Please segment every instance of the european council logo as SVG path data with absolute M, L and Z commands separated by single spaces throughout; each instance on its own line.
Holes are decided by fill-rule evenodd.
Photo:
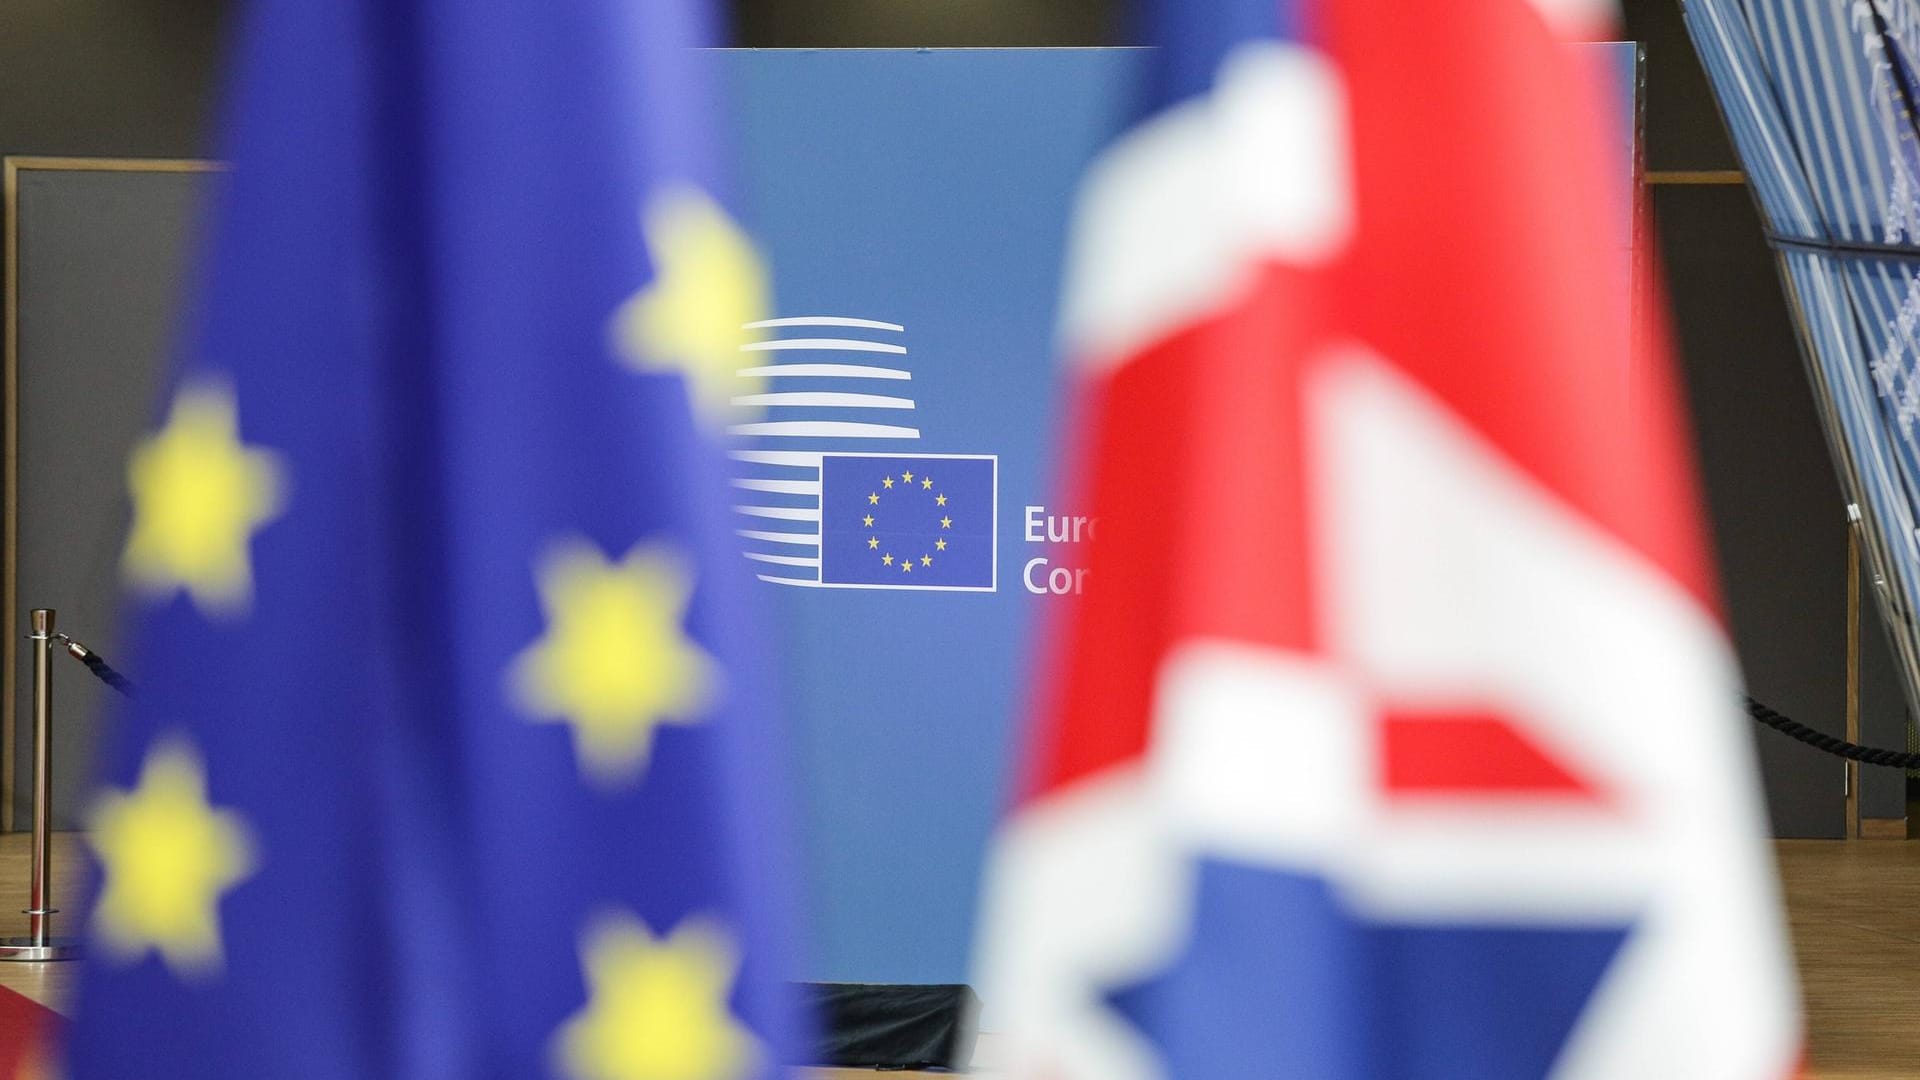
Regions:
M 731 483 L 754 497 L 736 506 L 745 557 L 764 566 L 759 579 L 781 585 L 836 588 L 994 591 L 997 573 L 997 459 L 994 455 L 905 453 L 900 445 L 919 441 L 920 428 L 890 420 L 911 418 L 919 404 L 903 392 L 912 379 L 901 324 L 841 316 L 807 316 L 764 320 L 748 328 L 776 336 L 743 344 L 742 352 L 781 357 L 743 368 L 736 374 L 752 392 L 733 397 L 733 405 L 767 410 L 765 419 L 731 425 L 728 433 L 754 441 L 731 454 L 742 470 Z
M 761 579 L 778 584 L 841 588 L 994 591 L 997 574 L 997 457 L 988 455 L 822 453 L 819 462 L 818 507 L 735 507 L 737 512 L 777 519 L 764 528 L 739 531 L 747 538 L 784 551 L 748 550 L 748 558 L 780 566 L 781 572 L 760 573 Z

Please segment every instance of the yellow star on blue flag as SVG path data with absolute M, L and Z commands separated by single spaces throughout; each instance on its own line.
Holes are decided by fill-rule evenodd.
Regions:
M 618 562 L 608 561 L 592 545 L 574 539 L 549 551 L 537 573 L 547 632 L 515 659 L 511 680 L 518 703 L 532 719 L 563 722 L 571 727 L 583 771 L 604 782 L 637 776 L 644 767 L 657 728 L 664 724 L 693 724 L 702 718 L 718 687 L 717 663 L 683 629 L 692 586 L 687 562 L 666 550 L 637 546 Z
M 137 445 L 127 469 L 134 516 L 122 563 L 126 579 L 140 591 L 162 595 L 184 590 L 203 611 L 220 617 L 245 610 L 253 593 L 250 545 L 255 532 L 282 511 L 284 474 L 276 454 L 240 442 L 236 402 L 230 389 L 212 380 L 183 386 L 175 397 L 162 430 Z
M 764 319 L 770 306 L 766 266 L 750 238 L 716 201 L 696 187 L 676 184 L 650 198 L 642 216 L 643 230 L 656 273 L 654 281 L 639 291 L 618 313 L 617 326 L 623 353 L 630 364 L 643 370 L 676 370 L 684 374 L 698 407 L 711 418 L 723 416 L 731 397 L 758 389 L 760 380 L 736 373 L 753 365 L 743 361 L 741 348 L 763 336 L 749 324 Z
M 237 813 L 210 805 L 203 763 L 191 745 L 176 736 L 158 742 L 147 754 L 134 789 L 127 791 L 107 790 L 98 799 L 89 817 L 87 836 L 102 868 L 102 888 L 93 913 L 93 942 L 107 962 L 137 960 L 149 951 L 157 953 L 180 977 L 201 978 L 219 966 L 222 950 L 218 905 L 222 895 L 252 873 L 254 857 L 249 831 Z
M 755 1038 L 731 1011 L 729 1001 L 740 963 L 732 937 L 717 923 L 697 916 L 684 921 L 664 938 L 656 937 L 644 923 L 625 914 L 601 915 L 587 935 L 581 952 L 589 996 L 585 1006 L 564 1024 L 555 1037 L 560 1071 L 571 1080 L 742 1080 L 761 1053 Z

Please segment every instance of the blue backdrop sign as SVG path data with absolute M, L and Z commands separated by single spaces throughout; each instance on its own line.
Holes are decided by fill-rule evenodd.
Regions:
M 1124 122 L 1144 51 L 1127 49 L 728 51 L 723 61 L 739 116 L 745 211 L 772 260 L 778 314 L 743 360 L 736 403 L 759 412 L 735 425 L 735 524 L 743 556 L 767 585 L 800 758 L 814 934 L 809 979 L 943 983 L 965 978 L 979 865 L 1005 797 L 1012 725 L 1033 668 L 1028 653 L 1032 616 L 1052 597 L 1094 586 L 1074 558 L 1095 525 L 1047 499 L 1063 418 L 1052 333 L 1071 198 L 1083 168 Z M 1631 102 L 1636 68 L 1634 47 L 1614 46 L 1608 58 Z

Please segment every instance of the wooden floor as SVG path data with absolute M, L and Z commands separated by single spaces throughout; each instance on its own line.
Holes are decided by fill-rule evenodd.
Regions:
M 1779 841 L 1776 847 L 1800 971 L 1814 1075 L 1825 1080 L 1905 1080 L 1920 1076 L 1920 841 Z
M 1920 1076 L 1920 841 L 1780 841 L 1777 852 L 1802 979 L 1814 1075 L 1822 1080 L 1908 1080 Z M 79 964 L 0 963 L 0 984 L 59 1010 L 70 1002 Z M 25 905 L 28 869 L 27 838 L 21 834 L 0 835 L 0 912 L 0 937 L 25 933 L 25 917 L 12 913 Z M 55 901 L 66 907 L 77 894 L 79 859 L 74 837 L 58 836 L 55 848 Z M 873 1071 L 852 1069 L 799 1070 L 804 1080 L 872 1080 Z
M 20 911 L 27 906 L 30 859 L 29 836 L 21 833 L 0 834 L 0 937 L 25 935 L 28 921 Z M 78 974 L 78 962 L 40 963 L 0 963 L 0 985 L 59 1010 L 70 1000 Z M 53 932 L 57 935 L 78 933 L 77 914 L 83 860 L 77 835 L 57 833 L 54 839 L 53 872 L 53 906 L 64 909 L 63 914 L 55 917 Z

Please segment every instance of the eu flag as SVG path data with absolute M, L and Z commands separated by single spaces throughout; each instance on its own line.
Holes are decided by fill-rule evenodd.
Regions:
M 842 586 L 986 591 L 995 587 L 996 457 L 981 455 L 919 455 L 823 454 L 821 469 L 822 584 Z
M 128 467 L 133 520 L 122 566 L 134 623 L 128 667 L 143 687 L 116 727 L 88 823 L 100 881 L 69 1063 L 73 1077 L 420 1078 L 561 1076 L 581 1080 L 734 1080 L 775 1075 L 794 1035 L 775 986 L 786 974 L 781 846 L 768 830 L 777 756 L 742 609 L 745 578 L 718 501 L 725 480 L 694 419 L 710 371 L 731 379 L 743 332 L 764 308 L 764 276 L 754 249 L 726 212 L 706 59 L 714 14 L 693 1 L 260 0 L 245 19 L 223 130 L 226 159 L 176 381 Z

